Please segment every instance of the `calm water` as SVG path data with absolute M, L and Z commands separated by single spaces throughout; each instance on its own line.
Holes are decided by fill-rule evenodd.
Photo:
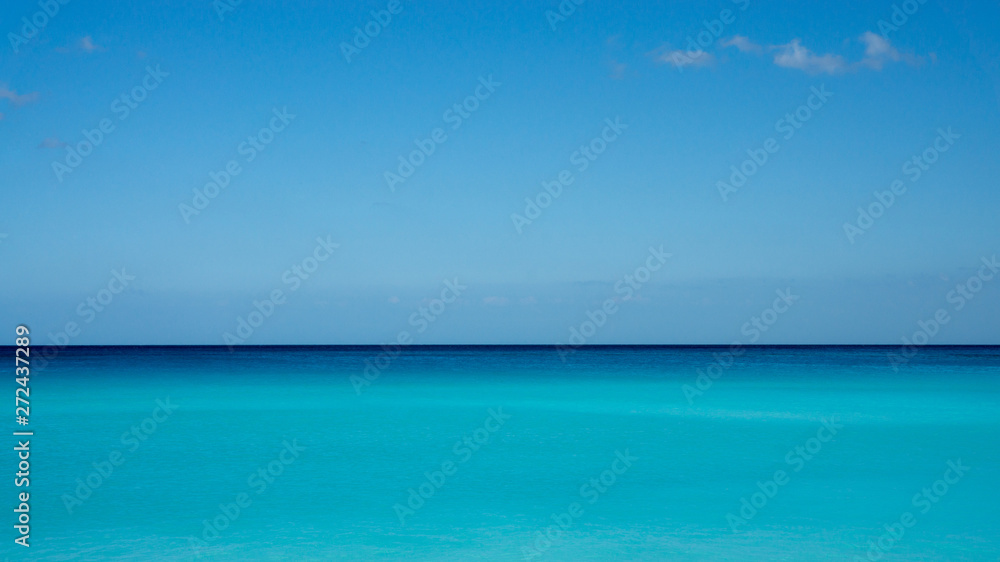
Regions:
M 608 348 L 579 350 L 565 359 L 551 348 L 441 348 L 405 350 L 372 380 L 364 379 L 365 361 L 378 359 L 379 348 L 301 348 L 258 348 L 230 353 L 224 348 L 70 348 L 32 377 L 31 551 L 6 542 L 3 554 L 13 560 L 219 559 L 607 560 L 858 560 L 998 560 L 1000 550 L 1000 348 L 926 348 L 895 373 L 886 354 L 897 348 L 755 348 L 731 361 L 712 348 Z M 699 382 L 698 371 L 722 361 Z M 14 507 L 15 489 L 8 483 L 8 505 Z M 3 462 L 14 473 L 13 452 Z

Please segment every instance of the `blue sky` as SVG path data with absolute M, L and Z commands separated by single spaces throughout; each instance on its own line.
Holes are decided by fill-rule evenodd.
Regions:
M 0 9 L 0 187 L 5 195 L 0 217 L 0 319 L 7 327 L 27 322 L 43 343 L 76 323 L 70 344 L 221 344 L 276 289 L 285 297 L 244 343 L 382 343 L 408 331 L 414 343 L 562 343 L 610 298 L 618 307 L 585 343 L 749 343 L 747 323 L 774 304 L 776 291 L 790 289 L 798 298 L 755 343 L 898 343 L 944 307 L 951 316 L 929 343 L 1000 343 L 1000 284 L 980 277 L 959 310 L 955 294 L 1000 248 L 997 223 L 1000 138 L 1000 8 L 987 2 L 898 4 L 895 23 L 893 2 L 853 2 L 821 7 L 730 0 L 666 5 L 591 2 L 547 2 L 269 4 L 192 2 L 171 8 L 156 4 L 70 2 L 44 18 L 39 3 L 16 0 Z M 518 229 L 516 216 L 565 170 L 572 179 L 537 217 Z M 898 179 L 905 190 L 861 234 L 844 232 Z M 660 246 L 671 257 L 630 293 L 614 288 Z M 227 165 L 238 171 L 198 214 L 183 211 Z M 466 287 L 425 325 L 412 316 L 441 296 L 447 278 Z M 317 236 L 339 245 L 311 273 L 283 275 L 317 251 Z M 402 183 L 386 180 L 419 145 L 435 147 Z M 738 190 L 719 189 L 744 164 L 752 173 Z M 101 141 L 78 162 L 70 153 L 100 133 Z M 582 168 L 581 146 L 604 149 Z M 122 289 L 112 270 L 134 278 Z M 22 18 L 45 23 L 33 34 Z M 365 24 L 378 35 L 358 37 Z M 745 163 L 765 152 L 765 164 Z

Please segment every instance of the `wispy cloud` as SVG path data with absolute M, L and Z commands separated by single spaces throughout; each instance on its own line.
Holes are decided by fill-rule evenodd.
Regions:
M 798 37 L 785 44 L 763 46 L 755 43 L 747 37 L 738 35 L 720 41 L 721 47 L 734 47 L 744 53 L 759 55 L 769 52 L 774 53 L 773 61 L 777 66 L 799 70 L 812 74 L 840 74 L 864 68 L 879 71 L 889 63 L 902 62 L 916 66 L 920 65 L 923 61 L 920 57 L 901 52 L 892 45 L 887 38 L 867 30 L 857 40 L 866 47 L 863 58 L 856 62 L 848 62 L 842 55 L 830 53 L 819 55 L 803 45 Z
M 0 99 L 7 99 L 13 106 L 18 107 L 37 101 L 39 93 L 35 92 L 19 95 L 16 91 L 8 89 L 5 85 L 0 85 Z
M 624 79 L 628 67 L 626 63 L 620 63 L 616 61 L 611 61 L 611 68 L 610 77 L 615 80 L 620 80 Z
M 847 70 L 847 65 L 842 56 L 833 54 L 817 55 L 802 45 L 799 39 L 793 39 L 789 44 L 773 46 L 773 50 L 777 51 L 774 57 L 774 63 L 779 66 L 801 70 L 810 74 L 837 74 Z
M 89 34 L 81 39 L 79 43 L 79 47 L 85 52 L 90 53 L 97 51 L 104 51 L 104 48 L 94 43 L 92 38 Z
M 749 53 L 759 54 L 763 52 L 764 48 L 760 45 L 754 43 L 744 36 L 737 35 L 724 40 L 720 44 L 724 47 L 734 47 L 742 52 Z
M 902 53 L 890 44 L 889 40 L 869 30 L 859 37 L 859 41 L 865 44 L 865 56 L 858 64 L 862 66 L 877 70 L 881 70 L 886 63 L 902 61 L 915 66 L 921 62 L 919 58 L 909 54 Z
M 63 141 L 56 137 L 48 137 L 41 142 L 38 146 L 39 149 L 45 148 L 56 149 L 61 148 L 67 146 L 67 143 L 63 142 Z
M 661 49 L 653 53 L 654 58 L 658 63 L 667 64 L 679 69 L 686 67 L 702 67 L 711 66 L 716 60 L 714 55 L 705 51 L 689 51 L 681 49 Z
M 93 37 L 90 35 L 86 35 L 74 43 L 67 46 L 56 47 L 54 51 L 64 54 L 70 54 L 82 51 L 86 53 L 102 52 L 107 50 L 106 48 L 95 43 Z

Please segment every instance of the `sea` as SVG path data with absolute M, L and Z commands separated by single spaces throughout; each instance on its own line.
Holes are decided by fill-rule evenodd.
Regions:
M 17 425 L 11 396 L 9 431 L 32 434 L 5 438 L 7 540 L 1 555 L 10 560 L 868 560 L 1000 560 L 1000 347 L 870 347 L 834 346 L 744 347 L 603 346 L 571 348 L 540 346 L 264 346 L 260 347 L 80 347 L 32 348 L 29 422 Z M 18 449 L 30 451 L 28 486 L 17 486 Z M 18 543 L 18 518 L 27 513 L 29 548 Z M 23 492 L 30 493 L 27 510 L 17 511 Z

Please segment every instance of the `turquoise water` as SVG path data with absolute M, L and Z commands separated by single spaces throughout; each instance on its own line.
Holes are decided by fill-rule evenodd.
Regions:
M 1000 348 L 924 348 L 896 373 L 886 355 L 897 348 L 754 348 L 729 362 L 721 348 L 606 348 L 577 350 L 563 361 L 552 348 L 438 348 L 405 350 L 371 380 L 363 379 L 366 359 L 377 363 L 378 348 L 302 348 L 218 348 L 68 348 L 32 377 L 31 549 L 14 545 L 12 529 L 3 554 L 13 560 L 127 559 L 312 560 L 351 559 L 472 560 L 998 560 L 1000 550 Z M 712 377 L 696 378 L 716 361 Z M 8 483 L 11 508 L 18 490 Z M 4 461 L 14 473 L 14 453 Z

